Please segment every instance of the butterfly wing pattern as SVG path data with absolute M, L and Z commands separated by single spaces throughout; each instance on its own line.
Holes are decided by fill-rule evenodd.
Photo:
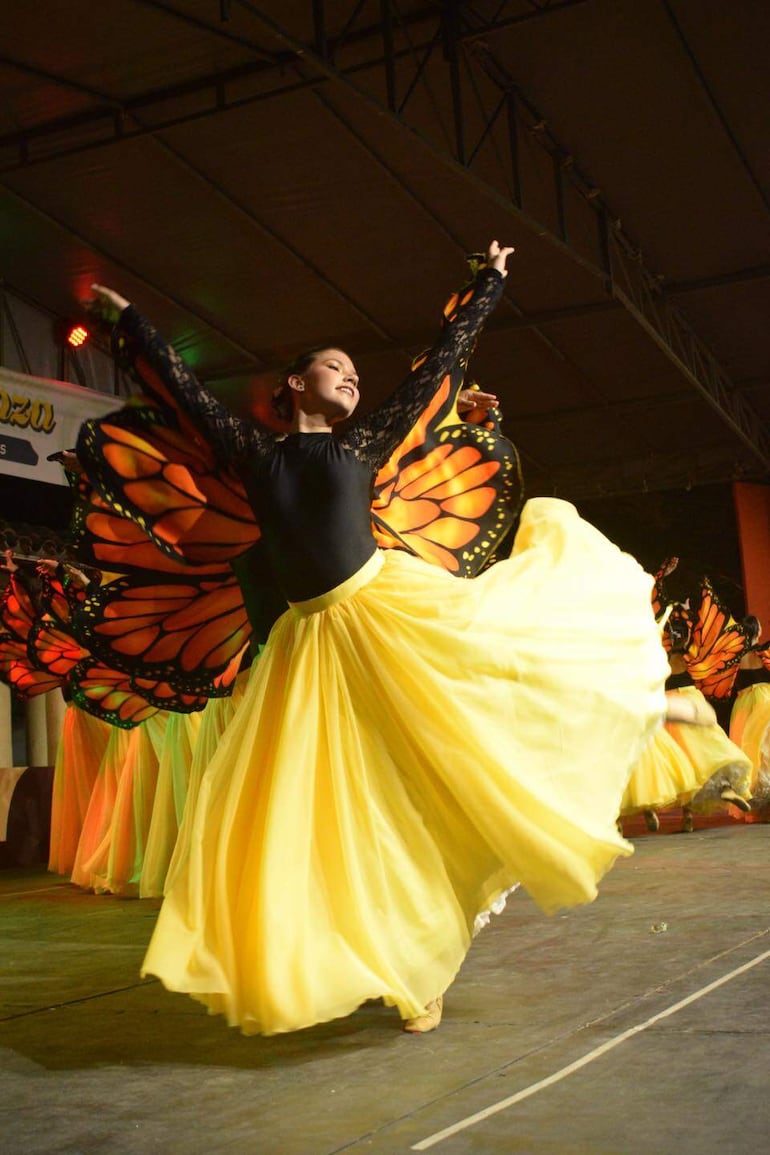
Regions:
M 230 566 L 221 556 L 213 560 L 184 560 L 178 553 L 160 547 L 157 535 L 152 535 L 133 517 L 124 516 L 122 502 L 105 500 L 81 477 L 73 522 L 78 554 L 109 571 L 110 580 L 91 584 L 73 612 L 73 632 L 88 648 L 89 653 L 110 669 L 123 671 L 147 699 L 162 708 L 186 711 L 200 708 L 207 698 L 229 694 L 251 631 L 240 590 Z
M 60 688 L 83 709 L 108 723 L 126 728 L 131 727 L 157 712 L 158 707 L 139 695 L 124 672 L 111 670 L 91 658 L 89 651 L 72 636 L 70 620 L 73 608 L 80 602 L 81 594 L 74 586 L 65 587 L 58 572 L 29 579 L 14 575 L 3 592 L 0 609 L 0 679 L 10 685 L 22 701 Z
M 117 356 L 142 391 L 121 410 L 82 426 L 77 453 L 88 479 L 81 478 L 73 528 L 79 558 L 109 573 L 109 580 L 92 584 L 72 614 L 72 633 L 89 654 L 75 666 L 71 678 L 86 679 L 95 700 L 112 703 L 113 693 L 102 667 L 152 705 L 175 709 L 201 708 L 194 703 L 229 692 L 250 633 L 242 596 L 232 568 L 261 538 L 239 477 L 215 460 L 214 451 L 154 368 L 119 336 Z M 465 363 L 446 379 L 426 410 L 375 480 L 372 508 L 373 531 L 381 548 L 403 548 L 460 576 L 472 576 L 493 561 L 517 516 L 522 494 L 520 462 L 514 446 L 500 434 L 498 414 L 478 409 L 462 420 L 455 404 L 467 370 Z M 443 312 L 448 321 L 474 288 L 471 284 L 451 297 Z
M 446 377 L 428 407 L 376 477 L 373 492 L 372 515 L 375 537 L 381 548 L 402 548 L 461 577 L 474 576 L 495 560 L 516 519 L 523 501 L 523 482 L 519 455 L 514 445 L 500 433 L 500 411 L 479 408 L 459 416 L 456 397 L 465 386 L 468 358 Z M 443 310 L 444 321 L 449 323 L 474 291 L 472 282 L 450 296 Z M 412 368 L 418 368 L 425 354 L 415 359 Z
M 720 601 L 708 579 L 703 580 L 698 610 L 694 620 L 690 645 L 685 656 L 687 669 L 696 684 L 705 696 L 716 699 L 725 699 L 731 695 L 741 658 L 747 649 L 747 640 L 742 625 L 732 617 L 728 608 Z

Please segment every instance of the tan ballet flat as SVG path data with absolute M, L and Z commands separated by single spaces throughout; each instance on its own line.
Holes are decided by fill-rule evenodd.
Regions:
M 427 1004 L 425 1014 L 403 1021 L 403 1030 L 408 1033 L 427 1033 L 437 1028 L 441 1022 L 443 1009 L 443 997 L 439 996 Z
M 749 812 L 751 808 L 750 802 L 731 788 L 727 787 L 720 792 L 721 799 L 726 801 L 740 810 L 744 812 Z

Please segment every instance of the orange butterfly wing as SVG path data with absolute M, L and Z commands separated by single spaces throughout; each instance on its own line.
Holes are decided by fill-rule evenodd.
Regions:
M 27 653 L 32 663 L 37 667 L 64 681 L 80 661 L 89 656 L 89 651 L 81 645 L 64 628 L 49 620 L 35 622 L 30 631 L 27 641 Z
M 0 623 L 3 629 L 22 641 L 25 641 L 38 613 L 32 594 L 25 582 L 17 573 L 12 573 L 0 597 Z
M 232 572 L 205 578 L 161 578 L 145 583 L 132 574 L 89 591 L 74 617 L 74 631 L 95 658 L 135 679 L 150 699 L 168 707 L 168 686 L 193 699 L 227 694 L 233 679 L 232 666 L 249 641 L 251 631 L 239 586 Z M 155 681 L 165 686 L 161 695 L 149 688 Z
M 192 442 L 182 429 L 171 427 L 167 414 L 148 405 L 128 406 L 113 415 L 83 424 L 78 443 L 78 453 L 93 487 L 110 508 L 135 522 L 163 553 L 187 563 L 224 563 L 243 552 L 259 538 L 259 531 L 241 483 L 229 469 L 216 469 L 211 452 L 199 439 Z
M 251 631 L 241 593 L 230 567 L 221 561 L 188 561 L 164 551 L 142 526 L 126 517 L 95 492 L 86 478 L 80 477 L 73 521 L 73 530 L 79 555 L 119 576 L 100 586 L 92 584 L 74 609 L 73 630 L 92 656 L 109 668 L 125 672 L 142 695 L 162 707 L 187 710 L 204 697 L 229 694 Z
M 35 668 L 29 657 L 26 644 L 9 634 L 1 634 L 0 639 L 0 680 L 7 684 L 24 700 L 49 692 L 61 686 L 62 679 L 46 670 Z
M 687 669 L 699 689 L 708 697 L 723 699 L 730 696 L 738 669 L 739 662 L 747 647 L 746 637 L 741 626 L 719 600 L 709 582 L 705 581 L 702 590 L 701 599 L 693 627 L 691 643 L 685 656 Z
M 471 577 L 484 568 L 512 526 L 522 503 L 522 484 L 519 458 L 514 446 L 493 427 L 461 420 L 455 410 L 456 396 L 462 386 L 464 367 L 447 377 L 416 424 L 376 477 L 371 510 L 375 537 L 382 548 L 401 547 L 460 576 Z
M 112 725 L 124 728 L 132 728 L 158 712 L 158 707 L 149 703 L 133 690 L 128 676 L 118 671 L 110 670 L 88 658 L 75 667 L 70 680 L 72 699 L 78 707 Z

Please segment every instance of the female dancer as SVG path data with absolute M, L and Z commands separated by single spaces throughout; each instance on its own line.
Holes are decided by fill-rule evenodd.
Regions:
M 693 813 L 708 814 L 731 805 L 744 812 L 750 810 L 751 786 L 751 763 L 741 749 L 730 740 L 716 719 L 712 725 L 705 725 L 695 729 L 685 726 L 670 726 L 669 731 L 684 754 L 699 771 L 703 784 L 693 797 L 682 804 L 683 832 L 692 833 L 694 828 Z M 697 710 L 699 702 L 707 705 L 688 670 L 684 653 L 673 650 L 670 657 L 671 673 L 667 681 L 667 690 L 692 701 Z
M 692 703 L 706 723 L 710 712 L 712 723 L 695 728 L 672 721 L 657 730 L 645 748 L 627 783 L 621 808 L 621 817 L 642 811 L 648 830 L 654 832 L 660 828 L 657 811 L 681 805 L 684 833 L 693 831 L 693 809 L 707 813 L 728 803 L 746 810 L 749 804 L 742 795 L 748 792 L 748 761 L 737 746 L 728 739 L 687 670 L 685 655 L 691 639 L 691 626 L 684 615 L 672 615 L 664 629 L 671 643 L 668 658 L 671 672 L 666 683 L 668 692 Z
M 293 405 L 292 432 L 279 436 L 237 419 L 196 381 L 188 368 L 123 297 L 95 285 L 97 308 L 130 339 L 226 460 L 236 465 L 260 524 L 277 580 L 291 606 L 274 625 L 244 698 L 201 782 L 187 858 L 174 872 L 143 969 L 172 989 L 187 992 L 250 1034 L 293 1030 L 349 1013 L 371 997 L 396 1005 L 409 1030 L 431 1029 L 441 1017 L 438 996 L 451 983 L 470 945 L 475 917 L 519 881 L 547 911 L 594 899 L 598 880 L 618 855 L 632 852 L 614 826 L 628 771 L 664 714 L 666 662 L 650 604 L 651 578 L 563 502 L 536 498 L 524 510 L 511 557 L 467 581 L 400 550 L 377 550 L 370 526 L 369 493 L 372 477 L 414 424 L 449 371 L 465 356 L 502 290 L 510 250 L 493 242 L 472 293 L 426 357 L 387 402 L 334 437 L 334 426 L 354 413 L 359 397 L 359 379 L 349 355 L 334 346 L 314 351 L 295 363 L 281 390 Z
M 766 655 L 767 645 L 760 647 L 761 625 L 757 617 L 749 614 L 741 623 L 746 635 L 747 649 L 741 660 L 735 682 L 736 695 L 730 718 L 730 737 L 752 761 L 752 808 L 766 813 L 770 802 L 770 672 L 759 652 Z

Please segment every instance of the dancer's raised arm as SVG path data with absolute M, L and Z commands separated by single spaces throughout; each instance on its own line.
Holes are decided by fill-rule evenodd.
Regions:
M 203 385 L 173 347 L 165 342 L 152 325 L 135 307 L 118 293 L 104 286 L 96 284 L 91 286 L 93 297 L 89 305 L 90 311 L 114 326 L 117 339 L 125 338 L 123 352 L 139 378 L 144 377 L 135 362 L 142 355 L 151 369 L 196 423 L 222 459 L 233 461 L 257 451 L 270 436 L 256 427 L 255 423 L 237 417 Z
M 342 443 L 370 464 L 375 470 L 380 468 L 412 428 L 448 373 L 468 353 L 484 322 L 501 297 L 506 270 L 506 261 L 514 248 L 501 246 L 494 240 L 489 247 L 486 266 L 478 272 L 473 293 L 469 300 L 458 309 L 455 319 L 446 326 L 424 360 L 409 375 L 389 398 L 374 411 L 356 423 L 342 435 Z

